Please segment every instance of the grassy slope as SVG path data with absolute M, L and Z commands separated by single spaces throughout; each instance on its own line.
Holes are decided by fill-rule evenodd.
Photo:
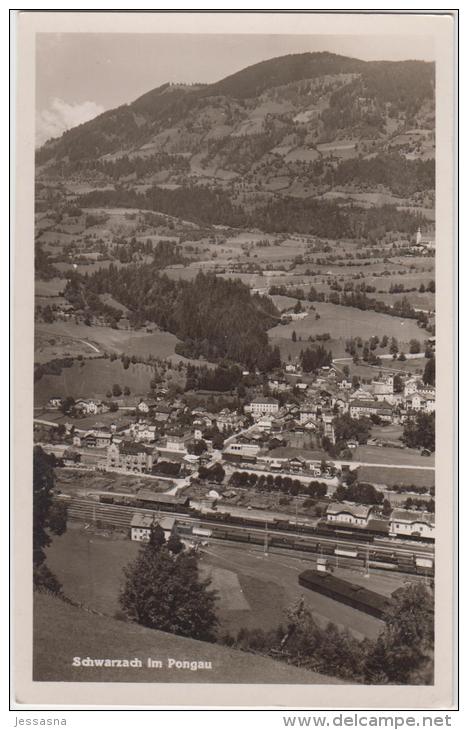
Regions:
M 81 609 L 70 606 L 57 599 L 46 595 L 36 594 L 34 609 L 34 681 L 154 682 L 283 683 L 306 684 L 338 684 L 336 679 L 288 666 L 279 662 L 211 644 L 184 638 L 89 613 Z M 143 662 L 143 668 L 72 668 L 72 657 L 88 657 L 96 658 L 140 658 Z M 167 669 L 167 658 L 212 662 L 212 670 Z M 148 657 L 162 660 L 163 669 L 148 669 L 145 665 Z
M 285 325 L 279 325 L 269 330 L 269 338 L 274 341 L 278 338 L 290 339 L 293 331 L 302 336 L 304 341 L 310 335 L 315 335 L 328 332 L 332 338 L 345 338 L 361 336 L 364 340 L 373 335 L 381 336 L 385 334 L 389 337 L 395 336 L 400 343 L 407 343 L 412 337 L 423 341 L 427 335 L 423 330 L 419 329 L 414 320 L 400 318 L 371 311 L 362 311 L 355 308 L 325 303 L 314 303 L 316 311 L 321 317 L 316 321 L 314 312 L 301 320 L 295 321 Z
M 121 385 L 122 390 L 125 386 L 129 387 L 133 396 L 147 395 L 154 372 L 150 366 L 138 363 L 129 365 L 125 370 L 120 359 L 112 361 L 108 359 L 83 360 L 83 365 L 77 361 L 69 368 L 64 368 L 59 375 L 45 375 L 35 383 L 35 402 L 39 405 L 45 404 L 53 395 L 70 396 L 76 398 L 94 396 L 104 398 L 114 383 Z
M 144 356 L 152 355 L 164 358 L 174 353 L 175 344 L 179 341 L 174 335 L 164 332 L 147 333 L 142 331 L 121 330 L 104 327 L 90 327 L 69 322 L 55 322 L 51 324 L 38 324 L 35 331 L 44 339 L 64 336 L 74 340 L 90 342 L 102 352 L 111 352 L 133 354 Z M 89 346 L 86 350 L 86 355 L 91 355 Z M 45 362 L 51 356 L 41 359 Z

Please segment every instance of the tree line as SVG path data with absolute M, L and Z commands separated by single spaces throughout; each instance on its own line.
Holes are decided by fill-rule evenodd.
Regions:
M 94 190 L 79 197 L 79 204 L 83 207 L 118 207 L 147 209 L 168 214 L 203 225 L 221 224 L 236 228 L 259 228 L 268 233 L 305 233 L 331 239 L 365 239 L 374 244 L 388 232 L 395 231 L 412 235 L 426 221 L 421 214 L 399 209 L 392 205 L 384 205 L 377 208 L 363 208 L 357 205 L 341 206 L 333 201 L 325 201 L 308 198 L 304 199 L 285 196 L 270 197 L 253 205 L 245 206 L 242 201 L 234 203 L 230 193 L 214 186 L 187 184 L 175 189 L 162 188 L 154 185 L 143 194 L 119 185 L 113 190 Z
M 85 303 L 92 298 L 93 303 L 102 293 L 108 293 L 131 310 L 130 319 L 155 322 L 162 330 L 173 332 L 182 342 L 177 345 L 177 353 L 192 358 L 202 357 L 214 361 L 225 359 L 264 371 L 277 367 L 278 355 L 269 345 L 267 332 L 280 318 L 271 298 L 251 293 L 250 288 L 239 280 L 221 279 L 210 273 L 199 272 L 193 281 L 173 280 L 161 274 L 150 264 L 118 268 L 112 265 L 88 275 L 75 274 L 70 277 L 65 294 L 70 301 Z

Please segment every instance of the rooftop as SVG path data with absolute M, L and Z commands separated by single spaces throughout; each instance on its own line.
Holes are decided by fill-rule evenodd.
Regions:
M 120 452 L 124 454 L 130 454 L 137 455 L 143 453 L 147 454 L 151 452 L 146 447 L 141 444 L 133 443 L 134 442 L 123 441 L 120 445 Z
M 328 505 L 327 510 L 326 509 L 327 514 L 336 514 L 347 513 L 355 517 L 363 518 L 367 518 L 373 507 L 369 505 L 353 505 L 342 503 L 332 503 Z
M 144 501 L 151 501 L 157 503 L 163 504 L 178 505 L 185 505 L 189 497 L 173 495 L 164 494 L 153 492 L 147 489 L 140 489 L 137 494 L 137 498 Z
M 391 512 L 390 519 L 393 522 L 404 522 L 411 523 L 422 522 L 427 524 L 431 526 L 435 526 L 435 521 L 434 514 L 427 512 L 422 512 L 407 510 L 400 510 L 396 509 Z

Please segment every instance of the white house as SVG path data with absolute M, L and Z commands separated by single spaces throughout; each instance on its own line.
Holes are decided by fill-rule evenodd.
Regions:
M 389 534 L 393 536 L 423 537 L 430 538 L 434 538 L 435 528 L 435 520 L 432 513 L 396 509 L 392 511 L 389 520 Z
M 229 460 L 237 459 L 242 461 L 242 458 L 250 459 L 255 458 L 261 449 L 261 448 L 258 444 L 242 443 L 230 443 L 223 451 L 223 457 Z
M 266 414 L 274 414 L 278 413 L 279 409 L 279 401 L 273 398 L 267 397 L 258 397 L 252 401 L 249 405 L 245 407 L 245 411 L 251 413 L 254 417 Z
M 132 518 L 131 523 L 131 540 L 143 542 L 148 541 L 151 533 L 151 528 L 157 524 L 164 530 L 165 539 L 168 540 L 169 538 L 174 532 L 176 528 L 176 520 L 174 517 L 168 516 L 156 519 L 156 517 L 151 515 L 140 513 L 135 513 Z
M 374 512 L 374 506 L 339 503 L 332 503 L 327 507 L 326 514 L 327 522 L 332 522 L 344 524 L 348 524 L 362 526 L 366 526 Z

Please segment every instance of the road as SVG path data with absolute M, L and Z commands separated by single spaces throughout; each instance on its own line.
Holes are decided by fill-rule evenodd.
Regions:
M 79 339 L 78 341 L 90 347 L 91 349 L 99 354 L 100 354 L 100 350 L 94 345 L 88 341 L 83 339 Z

